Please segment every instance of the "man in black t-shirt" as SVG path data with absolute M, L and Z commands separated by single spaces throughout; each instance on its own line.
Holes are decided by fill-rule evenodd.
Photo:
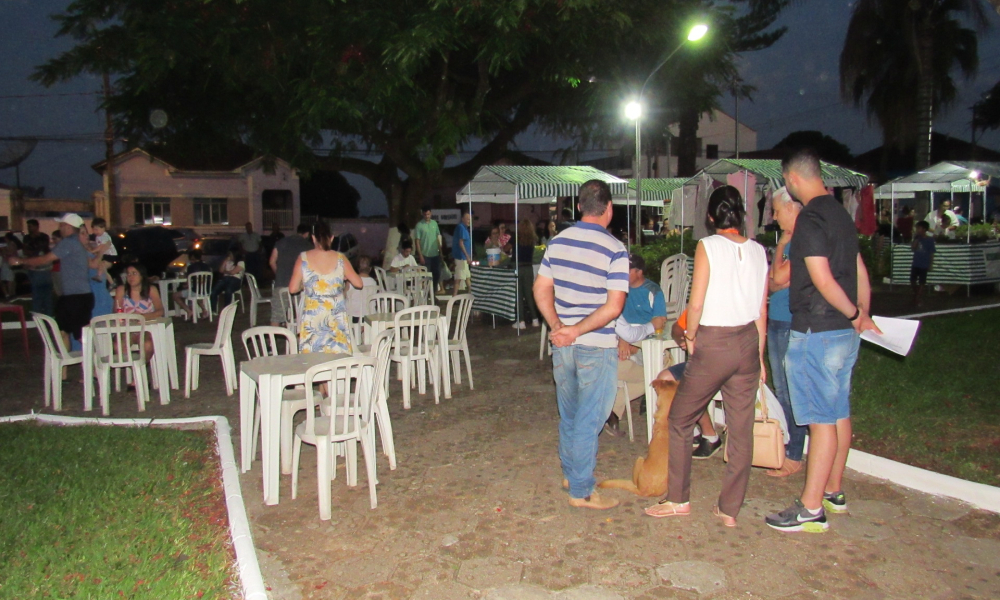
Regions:
M 870 286 L 867 272 L 860 256 L 856 229 L 850 216 L 841 204 L 827 192 L 821 176 L 819 158 L 809 149 L 796 151 L 781 163 L 787 189 L 795 199 L 805 205 L 796 221 L 795 242 L 790 251 L 791 274 L 789 303 L 792 321 L 785 366 L 794 418 L 798 425 L 809 425 L 810 443 L 805 487 L 799 500 L 782 512 L 766 516 L 767 525 L 779 530 L 821 532 L 829 528 L 824 510 L 837 513 L 847 512 L 846 501 L 841 485 L 851 441 L 851 428 L 849 400 L 851 375 L 857 356 L 861 332 L 871 330 L 881 333 L 869 317 Z

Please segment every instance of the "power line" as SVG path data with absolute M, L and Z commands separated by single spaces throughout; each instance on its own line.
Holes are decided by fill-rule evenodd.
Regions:
M 38 94 L 1 95 L 0 99 L 15 99 L 36 98 L 59 97 L 82 96 L 100 95 L 102 92 L 78 92 L 76 93 L 60 93 Z

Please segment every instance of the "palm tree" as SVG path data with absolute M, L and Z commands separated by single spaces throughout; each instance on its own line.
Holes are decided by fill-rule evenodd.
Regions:
M 956 87 L 951 72 L 956 65 L 967 79 L 974 75 L 978 66 L 978 45 L 976 31 L 965 26 L 957 17 L 964 15 L 978 31 L 984 29 L 987 22 L 981 0 L 858 0 L 854 7 L 840 59 L 841 94 L 859 108 L 864 103 L 870 118 L 882 128 L 884 145 L 904 149 L 916 143 L 916 162 L 919 169 L 930 164 L 930 142 L 933 120 L 956 97 Z

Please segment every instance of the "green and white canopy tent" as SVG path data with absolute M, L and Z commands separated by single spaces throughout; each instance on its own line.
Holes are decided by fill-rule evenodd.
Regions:
M 646 206 L 661 207 L 671 200 L 671 195 L 674 190 L 682 187 L 689 178 L 653 178 L 651 179 L 643 178 L 642 183 L 642 205 Z M 636 186 L 636 179 L 629 179 L 628 182 L 630 199 L 634 197 Z
M 742 172 L 752 174 L 756 180 L 755 187 L 760 188 L 767 184 L 774 190 L 784 185 L 780 160 L 772 159 L 740 159 L 729 158 L 718 160 L 700 171 L 693 177 L 687 180 L 681 188 L 674 192 L 674 200 L 671 204 L 671 224 L 679 224 L 685 227 L 694 226 L 697 237 L 701 237 L 698 232 L 704 221 L 705 212 L 701 206 L 697 206 L 696 198 L 703 195 L 703 191 L 698 189 L 706 177 L 724 183 L 729 175 Z M 850 187 L 859 189 L 868 184 L 868 177 L 861 173 L 829 163 L 821 162 L 821 174 L 825 185 L 829 187 Z M 748 198 L 752 191 L 755 196 L 758 189 L 750 190 L 745 186 L 740 190 L 746 204 L 748 221 L 756 223 L 757 202 L 750 202 Z M 752 235 L 754 231 L 749 227 L 747 233 Z
M 456 193 L 457 204 L 468 203 L 470 212 L 474 202 L 509 204 L 515 205 L 515 223 L 518 219 L 517 205 L 522 204 L 546 204 L 554 202 L 557 197 L 577 197 L 580 186 L 590 180 L 597 179 L 608 183 L 613 197 L 628 198 L 629 193 L 627 181 L 589 166 L 532 166 L 490 165 L 481 167 L 472 180 Z M 515 245 L 517 245 L 517 228 L 515 227 Z

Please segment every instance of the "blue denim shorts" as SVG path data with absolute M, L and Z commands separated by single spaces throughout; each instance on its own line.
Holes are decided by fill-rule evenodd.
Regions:
M 797 425 L 822 424 L 835 424 L 838 420 L 850 418 L 850 391 L 852 371 L 857 359 L 860 337 L 853 329 L 801 333 L 794 330 L 790 332 L 785 362 L 785 366 L 794 417 Z

